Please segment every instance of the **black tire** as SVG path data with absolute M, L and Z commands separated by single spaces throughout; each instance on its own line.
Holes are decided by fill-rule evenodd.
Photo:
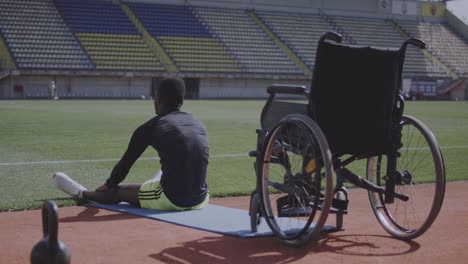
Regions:
M 313 120 L 303 115 L 289 115 L 276 124 L 269 133 L 264 145 L 260 161 L 258 178 L 259 194 L 262 213 L 268 225 L 276 236 L 289 245 L 300 246 L 309 241 L 316 241 L 319 237 L 329 212 L 333 196 L 333 171 L 330 151 L 326 140 L 320 128 Z
M 260 203 L 259 194 L 255 192 L 251 195 L 250 207 L 249 212 L 250 216 L 250 220 L 251 230 L 254 233 L 258 231 L 258 224 L 259 226 L 261 220 L 260 209 Z
M 427 231 L 437 217 L 443 202 L 445 190 L 445 170 L 443 158 L 437 140 L 428 128 L 420 121 L 413 117 L 403 116 L 402 121 L 402 147 L 399 151 L 401 155 L 397 159 L 397 174 L 400 175 L 395 186 L 395 192 L 406 196 L 410 199 L 406 201 L 395 198 L 393 203 L 384 203 L 384 196 L 369 191 L 370 202 L 374 213 L 384 229 L 393 236 L 399 239 L 406 240 L 414 239 Z M 387 163 L 386 156 L 378 156 L 367 159 L 367 179 L 381 186 L 385 186 L 386 165 Z

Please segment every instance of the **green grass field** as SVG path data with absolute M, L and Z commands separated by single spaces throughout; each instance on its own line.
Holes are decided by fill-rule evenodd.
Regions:
M 54 199 L 60 205 L 69 205 L 75 202 L 55 188 L 51 181 L 52 174 L 56 171 L 63 171 L 90 189 L 97 187 L 107 179 L 111 170 L 126 148 L 130 135 L 137 126 L 154 116 L 152 100 L 72 101 L 0 101 L 0 211 L 36 208 L 40 207 L 44 199 Z M 246 194 L 253 190 L 255 183 L 253 167 L 253 159 L 247 156 L 248 151 L 255 149 L 256 141 L 255 129 L 259 127 L 259 115 L 265 101 L 240 101 L 214 100 L 212 101 L 186 101 L 183 110 L 194 113 L 203 121 L 208 130 L 211 154 L 208 178 L 208 182 L 212 196 L 222 196 Z M 407 102 L 405 114 L 417 117 L 427 124 L 435 134 L 441 145 L 445 160 L 448 180 L 457 180 L 468 179 L 468 102 Z M 143 182 L 159 169 L 159 161 L 152 159 L 158 155 L 149 147 L 141 159 L 135 164 L 125 182 Z

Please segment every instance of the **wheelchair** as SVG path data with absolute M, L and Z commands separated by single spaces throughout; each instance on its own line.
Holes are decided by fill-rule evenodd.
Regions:
M 260 117 L 261 128 L 257 129 L 257 148 L 248 154 L 255 159 L 256 187 L 251 195 L 249 212 L 252 232 L 256 232 L 261 221 L 265 221 L 275 236 L 288 245 L 299 246 L 319 239 L 329 214 L 336 214 L 336 225 L 326 232 L 343 231 L 343 217 L 347 214 L 348 200 L 347 187 L 354 186 L 367 190 L 371 207 L 380 225 L 396 239 L 411 240 L 425 233 L 437 217 L 443 202 L 445 190 L 445 167 L 442 154 L 436 138 L 426 125 L 414 117 L 404 115 L 405 101 L 401 94 L 402 72 L 407 45 L 413 45 L 423 50 L 426 44 L 419 39 L 411 38 L 405 41 L 399 49 L 390 49 L 344 45 L 339 34 L 327 31 L 319 40 L 316 55 L 314 72 L 310 92 L 304 86 L 284 85 L 273 85 L 267 88 L 269 95 Z M 287 100 L 285 95 L 299 97 L 304 100 Z M 353 166 L 359 161 L 362 166 Z

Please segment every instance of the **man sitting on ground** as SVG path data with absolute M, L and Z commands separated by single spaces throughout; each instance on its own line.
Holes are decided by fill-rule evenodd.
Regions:
M 166 78 L 161 81 L 154 100 L 154 105 L 157 116 L 151 119 L 136 129 L 132 136 L 127 149 L 120 161 L 116 164 L 106 182 L 94 191 L 89 191 L 81 185 L 70 178 L 64 173 L 58 172 L 54 174 L 53 179 L 58 188 L 74 197 L 101 203 L 114 204 L 122 202 L 127 202 L 135 206 L 144 208 L 169 211 L 199 209 L 203 208 L 208 204 L 209 198 L 208 187 L 206 183 L 206 177 L 209 153 L 206 129 L 199 119 L 188 113 L 180 111 L 185 93 L 185 86 L 183 80 L 176 78 Z M 146 149 L 148 146 L 152 146 L 159 154 L 161 166 L 161 170 L 156 177 L 142 184 L 120 184 L 126 177 L 131 167 Z

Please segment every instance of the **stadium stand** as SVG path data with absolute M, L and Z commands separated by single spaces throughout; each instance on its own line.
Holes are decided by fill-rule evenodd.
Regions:
M 316 47 L 321 34 L 318 32 L 326 32 L 334 29 L 327 22 L 315 14 L 304 14 L 284 12 L 260 11 L 256 11 L 256 13 L 267 26 L 271 28 L 274 33 L 285 43 L 303 60 L 310 69 L 313 69 L 313 66 L 315 58 Z
M 459 34 L 458 34 L 448 25 L 444 23 L 438 23 L 398 20 L 397 22 L 400 26 L 408 35 L 420 38 L 426 42 L 429 50 L 439 58 L 454 71 L 461 75 L 468 77 L 468 62 L 467 57 L 459 55 L 461 54 L 468 54 L 468 40 Z
M 188 6 L 139 3 L 128 3 L 129 6 L 146 29 L 162 46 L 181 72 L 205 72 L 210 73 L 214 72 L 231 73 L 236 73 L 240 72 L 240 67 L 232 57 L 227 52 L 218 39 L 214 38 L 205 26 L 201 23 Z
M 65 20 L 95 64 L 97 70 L 108 70 L 155 71 L 164 71 L 163 67 L 157 58 L 151 51 L 139 34 L 136 28 L 120 7 L 120 6 L 109 1 L 79 0 L 54 0 L 55 4 Z
M 324 32 L 332 30 L 336 30 L 337 27 L 349 36 L 343 42 L 349 44 L 366 45 L 378 47 L 399 48 L 405 39 L 402 35 L 392 28 L 391 24 L 382 19 L 349 17 L 339 16 L 328 16 L 328 20 L 317 14 L 306 14 L 264 11 L 257 11 L 259 16 L 290 48 L 294 50 L 309 67 L 313 68 L 315 55 L 316 45 L 320 36 L 317 32 Z M 409 48 L 404 68 L 404 75 L 414 77 L 428 76 L 433 77 L 446 77 L 446 72 L 435 64 L 420 51 L 410 46 Z
M 92 69 L 93 65 L 86 54 L 80 46 L 76 39 L 62 20 L 60 15 L 51 1 L 19 0 L 2 0 L 0 3 L 0 28 L 8 48 L 15 62 L 16 66 L 20 69 L 62 69 L 83 70 Z
M 403 74 L 406 94 L 410 92 L 422 94 L 421 98 L 468 98 L 468 27 L 446 9 L 446 16 L 437 17 L 419 14 L 404 14 L 360 0 L 343 0 L 341 8 L 333 8 L 324 1 L 310 1 L 296 0 L 284 1 L 278 0 L 220 1 L 214 0 L 192 1 L 145 0 L 0 0 L 0 98 L 45 98 L 50 80 L 55 80 L 62 96 L 96 98 L 120 96 L 130 98 L 152 96 L 159 79 L 167 74 L 180 76 L 192 84 L 190 88 L 194 98 L 259 98 L 265 96 L 263 87 L 272 83 L 291 82 L 300 85 L 310 85 L 318 39 L 325 31 L 334 31 L 342 34 L 344 43 L 353 45 L 398 48 L 407 37 L 416 37 L 426 41 L 427 49 L 422 51 L 412 46 L 408 46 Z M 424 4 L 415 0 L 417 8 Z
M 346 32 L 348 32 L 359 45 L 367 45 L 379 47 L 399 48 L 404 40 L 407 38 L 394 29 L 390 23 L 383 19 L 362 18 L 350 17 L 335 16 L 334 19 Z M 412 46 L 408 46 L 404 67 L 403 75 L 407 77 L 447 77 L 447 73 L 417 48 Z
M 242 72 L 247 73 L 276 74 L 303 74 L 299 67 L 293 62 L 288 57 L 265 33 L 259 29 L 246 10 L 209 7 L 194 7 L 193 9 L 203 22 L 210 28 L 212 33 L 221 40 L 242 67 Z

